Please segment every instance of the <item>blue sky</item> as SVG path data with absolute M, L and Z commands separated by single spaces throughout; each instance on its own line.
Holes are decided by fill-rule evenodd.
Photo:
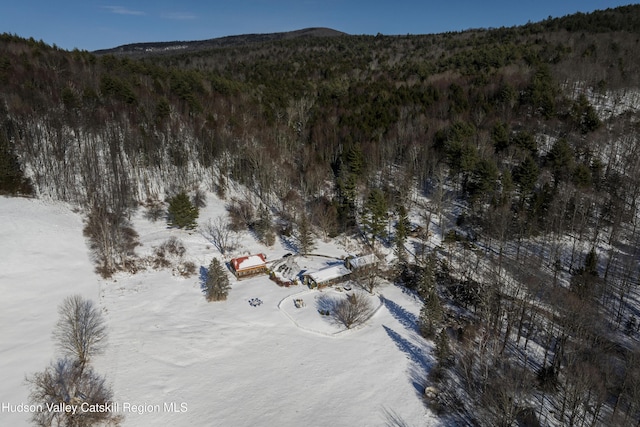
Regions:
M 66 49 L 94 50 L 138 42 L 188 40 L 198 40 L 240 34 L 288 31 L 309 27 L 328 27 L 351 34 L 422 34 L 478 28 L 519 25 L 530 21 L 535 22 L 550 16 L 556 17 L 580 11 L 585 12 L 628 4 L 631 1 L 599 0 L 540 0 L 536 1 L 476 0 L 398 0 L 392 1 L 364 0 L 230 0 L 222 1 L 188 0 L 179 1 L 161 0 L 150 1 L 144 0 L 60 0 L 15 0 L 6 2 L 0 9 L 0 31 L 33 38 Z

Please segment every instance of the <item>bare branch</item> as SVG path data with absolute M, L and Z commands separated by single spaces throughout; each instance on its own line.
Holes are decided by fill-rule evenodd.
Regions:
M 32 418 L 35 425 L 40 426 L 117 426 L 123 417 L 116 413 L 111 404 L 113 395 L 104 378 L 95 373 L 91 368 L 65 358 L 54 362 L 42 372 L 36 373 L 26 379 L 27 384 L 31 385 L 30 402 L 35 405 L 41 406 L 43 410 L 34 412 Z
M 360 292 L 355 292 L 348 295 L 346 299 L 343 299 L 336 303 L 333 309 L 333 315 L 335 320 L 349 329 L 365 322 L 373 313 L 373 308 L 368 296 Z
M 91 300 L 86 300 L 79 295 L 74 295 L 65 299 L 58 310 L 60 316 L 52 335 L 63 354 L 76 358 L 79 363 L 85 365 L 92 355 L 101 353 L 104 347 L 107 336 L 106 327 L 102 316 Z
M 234 249 L 235 244 L 233 237 L 234 233 L 231 229 L 229 222 L 224 217 L 220 216 L 213 220 L 209 219 L 207 223 L 203 228 L 201 232 L 207 240 L 209 240 L 219 251 L 223 255 Z

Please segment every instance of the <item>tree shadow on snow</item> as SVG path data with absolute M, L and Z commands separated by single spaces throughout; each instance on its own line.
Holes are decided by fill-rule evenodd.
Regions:
M 295 254 L 299 254 L 299 247 L 294 243 L 293 238 L 280 235 L 279 236 L 280 242 L 284 249 Z
M 318 311 L 326 321 L 333 325 L 342 325 L 342 323 L 336 318 L 335 311 L 336 306 L 340 299 L 336 296 L 324 294 L 316 297 L 316 307 Z
M 338 299 L 334 296 L 326 294 L 322 294 L 316 297 L 316 307 L 319 312 L 323 312 L 333 314 L 337 303 L 338 303 Z
M 206 283 L 208 276 L 208 270 L 204 266 L 200 266 L 199 273 L 199 282 L 201 291 L 204 293 L 206 292 Z
M 385 420 L 385 426 L 390 427 L 409 427 L 410 425 L 398 414 L 394 411 L 383 407 L 382 409 Z
M 409 367 L 409 376 L 418 396 L 423 396 L 427 376 L 432 366 L 430 359 L 423 348 L 402 336 L 387 326 L 382 325 L 386 332 L 400 350 L 407 356 L 411 363 Z
M 418 320 L 417 316 L 411 313 L 404 308 L 393 301 L 382 296 L 380 298 L 383 304 L 393 316 L 395 318 L 407 329 L 413 331 L 418 331 Z

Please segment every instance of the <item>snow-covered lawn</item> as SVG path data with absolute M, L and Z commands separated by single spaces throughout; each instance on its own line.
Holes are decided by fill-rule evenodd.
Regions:
M 28 392 L 25 382 L 25 375 L 44 369 L 53 357 L 55 349 L 51 337 L 52 330 L 57 318 L 57 307 L 67 295 L 78 294 L 97 301 L 99 279 L 94 273 L 82 232 L 82 219 L 61 204 L 54 204 L 33 200 L 0 197 L 0 379 L 0 404 L 18 404 L 27 402 Z M 0 406 L 0 426 L 19 426 L 27 424 L 28 415 L 2 411 Z
M 108 378 L 125 419 L 123 426 L 257 426 L 333 425 L 374 426 L 393 425 L 392 419 L 400 419 L 410 426 L 438 425 L 438 421 L 424 406 L 420 394 L 426 384 L 426 374 L 431 364 L 430 345 L 418 335 L 414 326 L 421 304 L 413 296 L 388 283 L 377 290 L 383 297 L 371 296 L 376 311 L 364 325 L 347 331 L 318 312 L 319 296 L 340 298 L 343 294 L 333 290 L 311 291 L 302 286 L 280 287 L 263 275 L 239 281 L 231 279 L 232 287 L 227 301 L 208 304 L 202 294 L 198 276 L 185 279 L 171 275 L 171 271 L 145 271 L 133 276 L 119 275 L 113 280 L 101 280 L 94 274 L 82 233 L 82 218 L 62 205 L 24 199 L 0 198 L 0 293 L 0 374 L 0 402 L 14 405 L 27 402 L 28 389 L 24 382 L 25 375 L 44 369 L 56 353 L 50 335 L 57 318 L 56 308 L 65 296 L 76 293 L 95 300 L 102 309 L 109 328 L 109 344 L 105 353 L 94 360 L 94 368 Z M 187 246 L 187 256 L 199 266 L 207 266 L 215 250 L 199 233 L 187 234 L 136 218 L 135 225 L 144 243 L 139 252 L 150 252 L 153 246 L 176 234 Z M 284 247 L 266 248 L 247 238 L 242 239 L 243 252 L 266 252 L 270 260 L 288 252 Z M 0 425 L 28 425 L 29 414 L 0 412 Z M 215 203 L 201 213 L 202 221 L 221 212 Z M 337 258 L 345 253 L 330 245 L 321 245 L 322 253 L 332 252 Z M 306 306 L 296 309 L 293 299 L 302 299 Z M 248 302 L 259 298 L 263 303 L 255 306 Z M 148 409 L 147 413 L 136 413 L 133 409 Z
M 279 307 L 286 316 L 300 329 L 310 332 L 335 337 L 349 333 L 353 333 L 361 327 L 357 326 L 350 330 L 336 321 L 330 312 L 333 307 L 337 301 L 346 298 L 346 293 L 343 291 L 334 290 L 334 288 L 327 288 L 323 290 L 310 290 L 305 287 L 301 287 L 303 290 L 297 293 L 289 295 L 280 302 Z M 364 294 L 369 297 L 373 311 L 372 318 L 383 305 L 383 301 L 378 296 L 374 295 Z M 295 300 L 302 301 L 303 305 L 300 307 L 296 307 Z M 320 311 L 329 312 L 327 315 L 320 315 Z M 367 327 L 366 323 L 362 327 Z M 338 287 L 335 289 L 342 289 Z

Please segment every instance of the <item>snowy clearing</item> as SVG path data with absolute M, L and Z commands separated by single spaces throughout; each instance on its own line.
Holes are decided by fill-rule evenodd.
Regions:
M 186 279 L 172 275 L 170 270 L 142 272 L 133 276 L 121 275 L 112 280 L 102 280 L 94 273 L 82 232 L 82 218 L 64 205 L 25 199 L 0 198 L 0 255 L 4 261 L 0 274 L 0 320 L 2 371 L 0 402 L 15 405 L 29 401 L 25 376 L 44 369 L 56 354 L 50 335 L 57 318 L 57 307 L 64 297 L 77 293 L 94 300 L 102 308 L 109 330 L 108 350 L 93 361 L 96 370 L 107 377 L 124 418 L 123 426 L 192 425 L 258 426 L 341 425 L 367 426 L 390 425 L 399 420 L 410 426 L 439 425 L 438 419 L 425 408 L 421 396 L 432 360 L 430 346 L 414 329 L 421 303 L 398 287 L 384 284 L 372 298 L 376 311 L 365 324 L 348 331 L 318 313 L 319 296 L 342 297 L 342 293 L 334 290 L 312 291 L 303 286 L 279 287 L 264 275 L 238 281 L 230 276 L 232 287 L 226 302 L 207 303 L 201 291 L 198 275 Z M 187 248 L 187 257 L 205 268 L 215 252 L 201 234 L 167 229 L 163 223 L 149 223 L 139 215 L 133 222 L 143 244 L 139 252 L 150 252 L 153 246 L 174 235 L 181 239 Z M 283 246 L 265 247 L 242 235 L 242 252 L 265 252 L 271 261 L 289 251 Z M 0 425 L 29 426 L 29 413 L 0 412 Z M 221 214 L 224 205 L 215 202 L 201 212 L 200 222 Z M 346 251 L 328 244 L 319 244 L 318 252 L 342 257 Z M 295 298 L 305 301 L 300 309 L 294 305 Z M 263 304 L 250 305 L 251 299 L 259 299 Z M 312 259 L 308 264 L 322 264 Z

